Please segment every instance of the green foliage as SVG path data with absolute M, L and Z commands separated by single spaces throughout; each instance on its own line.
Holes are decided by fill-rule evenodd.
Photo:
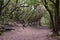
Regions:
M 47 20 L 50 20 L 50 16 L 47 12 L 44 16 Z
M 49 25 L 50 21 L 50 15 L 48 13 L 44 13 L 46 14 L 44 15 L 42 20 L 42 24 Z
M 11 21 L 11 20 L 15 21 L 19 20 L 20 21 L 24 20 L 26 22 L 33 21 L 31 20 L 35 19 L 35 16 L 37 21 L 37 18 L 41 16 L 42 15 L 43 17 L 43 15 L 38 13 L 37 7 L 40 5 L 41 1 L 42 0 L 18 0 L 18 2 L 16 3 L 17 0 L 10 0 L 10 1 L 7 6 L 6 4 L 6 8 L 5 6 L 3 10 L 2 9 L 3 13 L 1 19 L 1 20 L 5 21 L 8 20 L 6 21 Z M 4 0 L 4 6 L 8 1 L 9 0 Z M 29 5 L 27 7 L 25 6 L 21 6 L 23 5 L 27 5 L 25 4 Z M 17 8 L 16 9 L 16 7 L 17 7 Z M 43 12 L 43 11 L 42 10 L 42 12 Z M 2 17 L 3 17 L 3 18 L 2 19 Z
M 40 5 L 40 0 L 28 0 L 27 3 L 29 5 L 33 5 L 35 8 Z

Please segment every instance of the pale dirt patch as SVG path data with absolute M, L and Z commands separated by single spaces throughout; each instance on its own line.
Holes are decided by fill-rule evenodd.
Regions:
M 14 27 L 15 30 L 9 31 L 10 32 L 5 32 L 1 37 L 0 35 L 0 40 L 56 40 L 54 39 L 49 36 L 51 33 L 50 29 L 39 29 L 35 28 L 27 27 L 23 29 L 22 27 Z

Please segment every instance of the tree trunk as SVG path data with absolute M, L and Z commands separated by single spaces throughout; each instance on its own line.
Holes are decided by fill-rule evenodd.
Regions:
M 2 13 L 2 8 L 4 0 L 0 0 L 0 17 Z
M 56 3 L 55 8 L 56 6 L 55 13 L 55 32 L 58 36 L 59 35 L 58 30 L 58 26 L 59 22 L 58 24 L 59 20 L 58 21 L 59 17 L 59 0 L 56 0 Z

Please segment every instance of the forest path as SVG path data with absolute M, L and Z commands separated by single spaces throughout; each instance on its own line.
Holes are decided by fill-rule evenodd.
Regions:
M 15 27 L 14 26 L 15 30 L 12 30 L 8 32 L 5 32 L 1 37 L 0 35 L 0 40 L 56 40 L 52 38 L 51 39 L 50 33 L 51 35 L 51 31 L 48 29 L 44 29 L 32 28 L 34 27 L 30 28 L 32 27 L 27 27 L 23 29 L 22 27 Z

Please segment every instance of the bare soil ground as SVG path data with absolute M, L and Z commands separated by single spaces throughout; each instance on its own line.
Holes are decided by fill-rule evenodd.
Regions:
M 43 29 L 40 29 L 32 27 L 27 27 L 23 29 L 22 27 L 14 27 L 15 30 L 12 30 L 8 32 L 5 32 L 1 37 L 0 35 L 0 40 L 55 40 L 57 39 L 53 38 L 50 36 L 52 32 L 51 33 L 50 29 L 45 29 L 47 28 Z

